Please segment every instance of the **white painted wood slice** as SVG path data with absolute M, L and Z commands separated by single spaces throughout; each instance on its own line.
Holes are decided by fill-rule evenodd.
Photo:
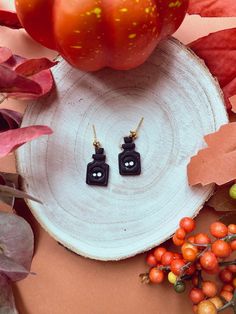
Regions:
M 170 39 L 163 42 L 147 62 L 142 66 L 130 71 L 115 71 L 107 69 L 94 73 L 84 73 L 71 67 L 62 60 L 53 71 L 58 90 L 47 98 L 30 104 L 24 116 L 23 126 L 38 124 L 51 126 L 54 131 L 52 136 L 39 139 L 20 148 L 17 154 L 19 172 L 24 178 L 24 190 L 43 201 L 43 205 L 30 201 L 28 203 L 34 215 L 45 229 L 56 239 L 70 249 L 84 256 L 101 260 L 117 260 L 129 257 L 149 249 L 168 239 L 176 230 L 180 217 L 196 215 L 213 190 L 213 186 L 191 188 L 188 184 L 186 168 L 191 156 L 204 146 L 203 136 L 216 130 L 223 124 L 228 122 L 220 89 L 216 82 L 202 62 L 190 51 L 176 40 Z M 129 177 L 119 176 L 117 155 L 121 152 L 120 146 L 122 140 L 137 124 L 141 117 L 145 118 L 139 137 L 136 141 L 136 149 L 141 153 L 142 171 L 140 176 Z M 105 149 L 110 170 L 109 185 L 105 187 L 88 186 L 85 182 L 87 164 L 91 159 L 94 149 L 92 145 L 93 137 L 92 127 L 95 123 L 98 137 Z

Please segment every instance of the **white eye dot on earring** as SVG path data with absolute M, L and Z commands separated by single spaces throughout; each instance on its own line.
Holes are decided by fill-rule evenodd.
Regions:
M 102 175 L 101 171 L 100 173 L 99 171 L 97 174 L 98 177 L 101 177 Z
M 95 177 L 97 176 L 97 173 L 93 173 L 92 176 Z
M 130 166 L 134 166 L 134 161 L 130 161 L 129 164 Z

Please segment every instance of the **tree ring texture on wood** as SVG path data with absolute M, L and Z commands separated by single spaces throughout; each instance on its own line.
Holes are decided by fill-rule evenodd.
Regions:
M 58 241 L 78 254 L 98 260 L 117 260 L 126 258 L 147 250 L 167 240 L 178 227 L 178 221 L 185 216 L 195 216 L 213 191 L 214 185 L 190 187 L 187 178 L 187 166 L 192 156 L 205 146 L 204 135 L 214 132 L 223 124 L 228 122 L 221 91 L 218 84 L 201 60 L 177 40 L 171 38 L 162 42 L 144 65 L 129 71 L 117 71 L 106 69 L 92 73 L 86 73 L 73 68 L 62 60 L 53 70 L 57 89 L 46 98 L 35 101 L 29 105 L 25 113 L 22 126 L 35 125 L 48 125 L 55 131 L 51 136 L 38 139 L 23 146 L 17 150 L 17 162 L 18 172 L 23 176 L 23 189 L 42 201 L 44 205 L 28 201 L 31 211 L 43 227 Z M 120 175 L 119 170 L 118 156 L 122 151 L 121 147 L 124 137 L 129 135 L 130 130 L 134 129 L 141 117 L 145 117 L 135 143 L 136 149 L 140 154 L 142 169 L 141 174 L 133 176 Z M 109 181 L 107 186 L 86 185 L 86 171 L 94 150 L 92 125 L 96 125 L 97 137 L 105 151 L 106 162 L 109 166 Z

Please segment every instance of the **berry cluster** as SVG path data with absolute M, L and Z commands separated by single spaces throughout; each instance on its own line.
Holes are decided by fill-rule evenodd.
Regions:
M 163 282 L 166 276 L 170 283 L 174 285 L 174 290 L 178 293 L 184 292 L 186 288 L 186 281 L 190 281 L 193 286 L 189 293 L 189 297 L 193 304 L 193 312 L 199 314 L 216 314 L 217 312 L 234 305 L 234 293 L 236 286 L 236 260 L 230 261 L 225 261 L 236 249 L 236 224 L 231 224 L 228 226 L 220 222 L 215 222 L 210 225 L 210 231 L 211 237 L 204 233 L 200 233 L 193 235 L 189 235 L 195 228 L 195 222 L 192 218 L 186 217 L 180 220 L 179 227 L 172 238 L 174 245 L 180 248 L 179 252 L 168 251 L 165 247 L 158 247 L 149 252 L 146 258 L 147 264 L 151 267 L 148 273 L 140 274 L 141 282 L 158 284 Z M 219 278 L 223 284 L 220 292 L 216 283 L 212 280 L 203 280 L 203 272 L 211 275 L 218 274 Z

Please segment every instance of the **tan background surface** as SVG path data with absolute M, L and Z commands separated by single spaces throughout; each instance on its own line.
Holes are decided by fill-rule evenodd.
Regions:
M 31 276 L 15 285 L 14 290 L 16 301 L 20 314 L 142 314 L 173 314 L 192 313 L 191 304 L 187 297 L 187 293 L 183 295 L 176 295 L 168 282 L 160 286 L 145 286 L 140 284 L 138 274 L 147 270 L 145 263 L 145 253 L 130 259 L 118 262 L 99 262 L 83 258 L 68 251 L 51 238 L 36 222 L 23 202 L 17 202 L 16 207 L 17 211 L 30 222 L 35 234 L 35 254 L 32 265 L 32 271 L 36 272 L 37 276 Z M 46 56 L 51 57 L 56 54 L 40 46 L 32 40 L 22 31 L 14 31 L 4 28 L 0 28 L 0 46 L 8 46 L 15 53 L 30 57 Z M 212 31 L 236 26 L 236 19 L 202 19 L 198 17 L 188 17 L 175 36 L 186 43 Z M 206 226 L 220 215 L 209 209 L 205 208 L 196 219 L 200 230 L 206 230 Z M 0 171 L 15 171 L 14 156 L 1 159 Z M 17 101 L 9 100 L 0 106 L 17 109 L 23 111 L 25 107 L 25 103 Z M 9 1 L 5 0 L 1 2 L 0 7 L 9 6 Z M 7 210 L 5 206 L 0 206 L 0 210 Z

